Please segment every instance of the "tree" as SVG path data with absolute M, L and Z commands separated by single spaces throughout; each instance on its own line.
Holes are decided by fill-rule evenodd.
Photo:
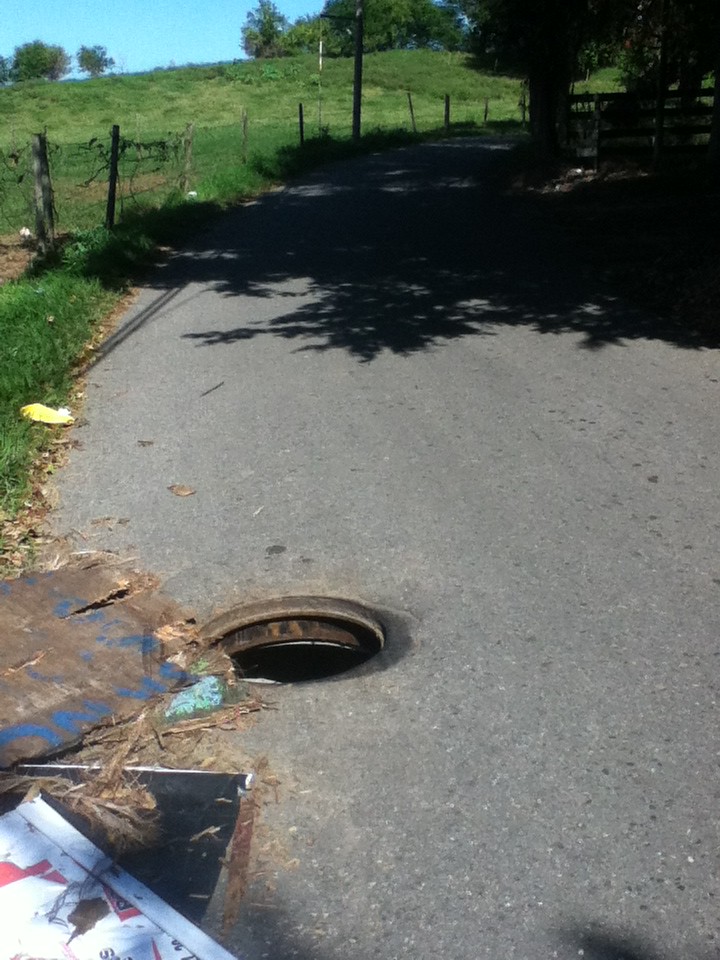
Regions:
M 246 22 L 241 31 L 243 49 L 248 56 L 255 58 L 264 58 L 282 56 L 287 52 L 282 42 L 289 26 L 287 19 L 282 15 L 272 0 L 260 0 L 258 6 L 247 14 Z
M 320 17 L 305 16 L 296 20 L 283 36 L 283 47 L 290 54 L 317 52 L 320 40 L 323 40 L 325 53 L 330 55 L 340 53 L 330 38 L 327 26 Z
M 630 87 L 646 86 L 652 90 L 657 86 L 662 50 L 667 84 L 690 90 L 699 88 L 704 77 L 714 70 L 720 36 L 720 7 L 715 0 L 634 0 L 633 7 L 634 15 L 628 22 L 623 33 L 623 50 L 620 60 L 624 81 Z
M 714 183 L 720 185 L 720 41 L 717 45 L 714 84 L 714 98 L 709 150 L 709 163 L 711 175 Z
M 10 59 L 2 56 L 0 56 L 0 86 L 5 85 L 11 81 L 11 73 L 12 63 Z
M 459 10 L 448 3 L 437 3 L 432 0 L 364 0 L 364 51 L 369 52 L 426 47 L 438 49 L 457 50 L 464 46 L 464 34 Z M 349 56 L 353 53 L 353 26 L 356 5 L 355 0 L 327 0 L 323 11 L 328 23 L 328 32 L 342 55 Z
M 22 81 L 36 79 L 58 80 L 70 71 L 71 59 L 62 47 L 45 44 L 41 40 L 37 40 L 15 48 L 11 73 L 11 78 L 16 81 Z
M 463 9 L 472 26 L 473 47 L 482 54 L 491 53 L 497 62 L 524 74 L 528 83 L 530 99 L 530 127 L 534 142 L 542 158 L 548 158 L 559 152 L 558 121 L 575 72 L 578 54 L 591 32 L 588 28 L 594 5 L 593 0 L 546 0 L 542 3 L 532 0 L 464 0 Z M 598 6 L 605 0 L 597 0 Z
M 101 75 L 107 70 L 112 68 L 115 64 L 114 60 L 108 57 L 106 48 L 102 46 L 97 45 L 92 47 L 81 46 L 76 55 L 79 69 L 84 72 L 88 73 L 91 78 L 95 78 Z
M 520 71 L 527 77 L 529 87 L 531 131 L 541 156 L 550 157 L 558 152 L 558 132 L 570 84 L 581 66 L 591 66 L 593 59 L 612 59 L 611 50 L 615 49 L 623 64 L 626 81 L 635 85 L 647 85 L 654 93 L 658 86 L 675 82 L 684 87 L 697 86 L 704 75 L 712 70 L 720 29 L 720 4 L 714 0 L 528 0 L 457 0 L 470 25 L 474 50 L 483 55 L 490 54 L 507 68 Z

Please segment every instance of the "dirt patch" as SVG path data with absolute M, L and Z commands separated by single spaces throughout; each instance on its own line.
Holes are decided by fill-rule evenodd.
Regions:
M 160 173 L 145 173 L 132 176 L 119 178 L 117 186 L 117 201 L 130 200 L 136 196 L 152 193 L 159 193 L 176 188 L 177 180 Z M 107 180 L 98 179 L 87 183 L 73 184 L 67 181 L 58 180 L 55 185 L 55 193 L 59 200 L 65 204 L 76 203 L 99 203 L 104 204 L 107 198 L 108 188 Z
M 27 269 L 34 254 L 32 247 L 17 235 L 0 236 L 0 284 L 19 278 Z

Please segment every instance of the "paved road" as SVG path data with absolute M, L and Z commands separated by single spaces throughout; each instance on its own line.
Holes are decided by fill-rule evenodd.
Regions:
M 297 858 L 298 865 L 257 884 L 232 939 L 248 956 L 316 960 L 623 958 L 629 960 L 705 960 L 719 954 L 717 671 L 720 663 L 718 355 L 692 349 L 611 294 L 558 235 L 498 194 L 491 175 L 503 144 L 466 142 L 424 146 L 332 167 L 231 214 L 157 273 L 90 375 L 83 445 L 62 475 L 58 529 L 83 531 L 90 544 L 131 553 L 203 617 L 247 598 L 306 590 L 360 598 L 391 612 L 388 650 L 368 669 L 326 684 L 288 686 L 238 750 L 265 752 L 282 783 L 280 804 L 265 809 L 267 836 L 283 849 L 269 863 Z M 130 519 L 108 531 L 90 522 L 103 515 Z M 197 489 L 193 497 L 176 498 L 166 488 L 177 482 Z

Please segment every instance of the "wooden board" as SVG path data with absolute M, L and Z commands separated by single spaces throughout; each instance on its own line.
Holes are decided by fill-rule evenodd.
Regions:
M 161 626 L 189 621 L 187 616 L 176 604 L 158 592 L 150 578 L 107 566 L 74 566 L 0 583 L 0 769 L 17 761 L 50 755 L 80 740 L 84 732 L 110 718 L 126 719 L 139 713 L 150 700 L 189 681 L 183 670 L 168 660 L 181 644 L 164 641 Z

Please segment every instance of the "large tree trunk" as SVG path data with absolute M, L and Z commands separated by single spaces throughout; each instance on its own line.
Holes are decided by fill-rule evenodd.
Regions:
M 531 133 L 541 160 L 551 160 L 559 155 L 561 143 L 560 128 L 566 127 L 563 113 L 566 109 L 577 45 L 572 17 L 568 10 L 568 0 L 557 1 L 536 11 L 533 26 L 528 35 L 528 50 L 530 57 L 528 68 L 528 79 L 530 99 L 530 121 Z
M 718 43 L 715 72 L 714 93 L 714 99 L 710 139 L 709 156 L 709 160 L 711 176 L 716 184 L 720 184 L 720 43 Z
M 559 152 L 558 123 L 558 115 L 559 101 L 557 88 L 551 72 L 540 67 L 530 70 L 528 80 L 530 104 L 530 131 L 540 159 L 549 160 L 557 156 Z
M 568 65 L 570 59 L 567 49 L 550 49 L 547 56 L 530 64 L 528 79 L 530 102 L 530 129 L 540 160 L 551 160 L 559 155 L 561 147 L 561 131 L 565 131 L 567 103 L 572 73 Z

